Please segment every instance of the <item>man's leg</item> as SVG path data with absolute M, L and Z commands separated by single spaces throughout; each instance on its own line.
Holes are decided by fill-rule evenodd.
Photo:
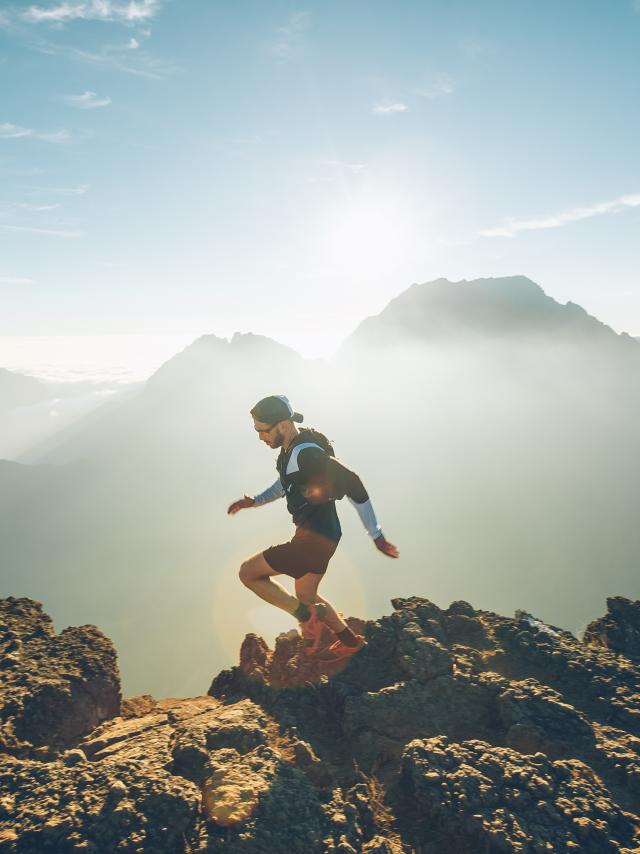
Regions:
M 261 552 L 246 560 L 242 563 L 239 574 L 241 582 L 258 595 L 262 599 L 292 615 L 296 612 L 300 604 L 299 600 L 293 596 L 280 584 L 271 577 L 280 574 L 273 570 L 266 560 Z
M 323 575 L 316 573 L 308 573 L 295 580 L 295 588 L 297 599 L 306 604 L 310 604 L 321 602 L 326 606 L 326 614 L 322 621 L 336 634 L 348 629 L 346 622 L 340 617 L 331 603 L 316 592 Z

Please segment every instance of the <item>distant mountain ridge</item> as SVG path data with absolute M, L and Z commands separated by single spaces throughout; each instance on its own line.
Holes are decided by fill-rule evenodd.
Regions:
M 400 345 L 457 344 L 462 342 L 472 345 L 485 341 L 506 342 L 513 346 L 532 338 L 570 345 L 592 345 L 599 351 L 640 360 L 638 342 L 625 333 L 619 334 L 572 302 L 563 305 L 546 295 L 541 287 L 525 276 L 453 281 L 444 278 L 413 285 L 396 297 L 377 315 L 365 318 L 347 339 L 334 357 L 328 360 L 308 360 L 291 348 L 265 336 L 252 333 L 235 333 L 230 340 L 212 334 L 202 335 L 156 370 L 141 388 L 114 406 L 109 403 L 85 416 L 19 459 L 26 462 L 46 461 L 59 462 L 73 455 L 86 445 L 87 451 L 98 446 L 92 437 L 129 429 L 129 418 L 138 422 L 140 407 L 159 406 L 168 394 L 176 401 L 191 398 L 234 397 L 239 389 L 229 388 L 229 377 L 235 368 L 240 371 L 247 388 L 247 400 L 268 386 L 272 376 L 273 389 L 289 387 L 302 375 L 310 386 L 316 383 L 319 375 L 344 370 L 342 359 L 357 351 L 373 352 Z
M 634 347 L 637 342 L 625 333 L 620 334 L 590 315 L 580 306 L 570 301 L 563 305 L 547 295 L 539 285 L 524 276 L 484 278 L 454 282 L 441 278 L 426 283 L 413 285 L 391 301 L 380 314 L 365 318 L 344 343 L 342 351 L 348 351 L 356 347 L 382 347 L 413 342 L 431 342 L 463 338 L 490 338 L 498 336 L 543 336 L 608 344 L 623 342 Z

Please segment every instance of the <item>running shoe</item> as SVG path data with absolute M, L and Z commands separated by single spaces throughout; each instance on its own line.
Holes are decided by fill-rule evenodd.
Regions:
M 304 650 L 305 654 L 308 655 L 315 653 L 320 647 L 324 624 L 323 620 L 326 614 L 326 606 L 322 603 L 317 603 L 308 606 L 312 616 L 308 620 L 299 623 L 301 636 L 308 642 Z
M 361 650 L 366 644 L 364 637 L 360 635 L 356 635 L 358 643 L 354 646 L 349 646 L 338 639 L 330 645 L 328 652 L 330 656 L 326 660 L 332 662 L 349 658 Z

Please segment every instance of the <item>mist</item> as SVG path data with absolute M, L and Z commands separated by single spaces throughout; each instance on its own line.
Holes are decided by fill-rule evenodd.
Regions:
M 377 552 L 347 501 L 337 505 L 345 534 L 320 589 L 344 613 L 372 619 L 387 611 L 391 597 L 419 594 L 443 606 L 461 598 L 480 608 L 508 614 L 521 607 L 548 622 L 577 632 L 604 610 L 606 596 L 640 597 L 637 568 L 640 545 L 634 498 L 637 489 L 640 344 L 610 332 L 610 336 L 482 332 L 464 326 L 424 341 L 387 322 L 394 334 L 367 340 L 357 334 L 331 361 L 304 360 L 293 351 L 261 336 L 237 335 L 230 341 L 205 335 L 168 362 L 130 399 L 98 410 L 21 456 L 18 462 L 0 464 L 0 531 L 3 595 L 30 596 L 44 602 L 59 630 L 68 624 L 95 623 L 113 639 L 119 652 L 124 694 L 187 695 L 206 692 L 212 675 L 235 662 L 243 636 L 252 630 L 268 639 L 295 626 L 291 618 L 256 598 L 237 578 L 242 559 L 290 537 L 293 529 L 283 501 L 228 517 L 225 509 L 236 498 L 261 491 L 276 479 L 275 453 L 257 440 L 248 410 L 265 394 L 286 393 L 307 424 L 321 430 L 334 442 L 337 457 L 360 475 L 371 497 L 386 537 L 401 549 L 397 562 Z

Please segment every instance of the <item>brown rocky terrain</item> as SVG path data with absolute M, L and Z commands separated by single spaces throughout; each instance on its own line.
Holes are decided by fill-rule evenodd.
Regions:
M 39 604 L 27 599 L 0 599 L 0 852 L 208 852 L 394 852 L 494 854 L 501 852 L 640 852 L 640 669 L 638 651 L 640 603 L 610 598 L 607 615 L 589 625 L 583 640 L 521 612 L 509 619 L 457 601 L 444 611 L 424 598 L 394 599 L 392 613 L 374 621 L 349 620 L 354 629 L 365 633 L 369 645 L 341 670 L 326 661 L 326 646 L 309 659 L 296 632 L 279 636 L 272 651 L 260 637 L 248 634 L 241 648 L 239 666 L 219 673 L 206 695 L 188 699 L 121 698 L 116 653 L 110 641 L 95 627 L 70 628 L 58 634 Z

